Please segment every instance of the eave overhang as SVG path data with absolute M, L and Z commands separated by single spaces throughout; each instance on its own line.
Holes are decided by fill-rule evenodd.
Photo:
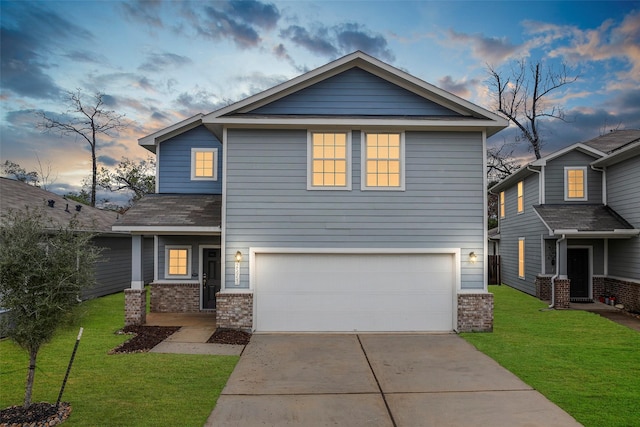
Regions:
M 113 231 L 124 232 L 135 234 L 173 235 L 217 235 L 221 234 L 221 227 L 176 226 L 112 226 Z
M 564 236 L 568 238 L 599 238 L 622 239 L 632 238 L 640 235 L 640 230 L 636 229 L 617 229 L 609 231 L 581 231 L 574 229 L 556 229 L 551 231 L 550 236 Z

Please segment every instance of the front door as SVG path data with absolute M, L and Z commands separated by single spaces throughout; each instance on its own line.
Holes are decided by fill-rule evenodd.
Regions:
M 216 293 L 220 290 L 221 282 L 221 276 L 220 269 L 221 265 L 220 260 L 220 249 L 203 249 L 203 261 L 202 284 L 203 288 L 202 297 L 202 309 L 216 309 Z
M 567 273 L 568 277 L 571 281 L 570 286 L 570 299 L 572 300 L 579 301 L 590 300 L 591 298 L 589 291 L 589 250 L 586 248 L 567 248 Z

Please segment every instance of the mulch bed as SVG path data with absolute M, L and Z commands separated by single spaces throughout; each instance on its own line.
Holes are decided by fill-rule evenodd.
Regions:
M 250 333 L 238 330 L 218 328 L 210 338 L 207 342 L 208 343 L 228 344 L 235 345 L 246 345 L 250 342 L 251 335 Z
M 128 326 L 116 332 L 118 334 L 133 334 L 132 338 L 110 351 L 109 354 L 122 354 L 147 352 L 181 328 L 178 326 Z M 248 345 L 251 335 L 250 333 L 238 330 L 218 328 L 209 339 L 207 343 L 227 344 L 236 345 Z
M 72 408 L 68 402 L 61 402 L 57 409 L 56 405 L 45 402 L 38 403 L 33 403 L 26 409 L 22 406 L 13 406 L 0 411 L 0 427 L 45 427 L 58 425 L 68 418 Z

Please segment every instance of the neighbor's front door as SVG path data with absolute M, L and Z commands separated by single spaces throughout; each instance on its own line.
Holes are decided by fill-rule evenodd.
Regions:
M 203 309 L 216 309 L 216 293 L 220 290 L 221 282 L 221 278 L 220 269 L 221 265 L 220 260 L 220 249 L 203 249 L 203 279 L 202 284 L 203 288 L 202 297 L 202 305 Z
M 567 273 L 568 277 L 571 281 L 570 286 L 570 298 L 576 300 L 582 300 L 591 298 L 589 291 L 589 250 L 586 248 L 567 248 Z

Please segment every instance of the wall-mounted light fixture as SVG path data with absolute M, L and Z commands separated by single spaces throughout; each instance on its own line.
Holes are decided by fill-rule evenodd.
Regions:
M 240 263 L 242 259 L 242 253 L 238 250 L 235 255 L 235 286 L 239 286 L 240 282 Z
M 477 255 L 473 251 L 469 253 L 469 261 L 471 264 L 475 264 L 477 261 Z

